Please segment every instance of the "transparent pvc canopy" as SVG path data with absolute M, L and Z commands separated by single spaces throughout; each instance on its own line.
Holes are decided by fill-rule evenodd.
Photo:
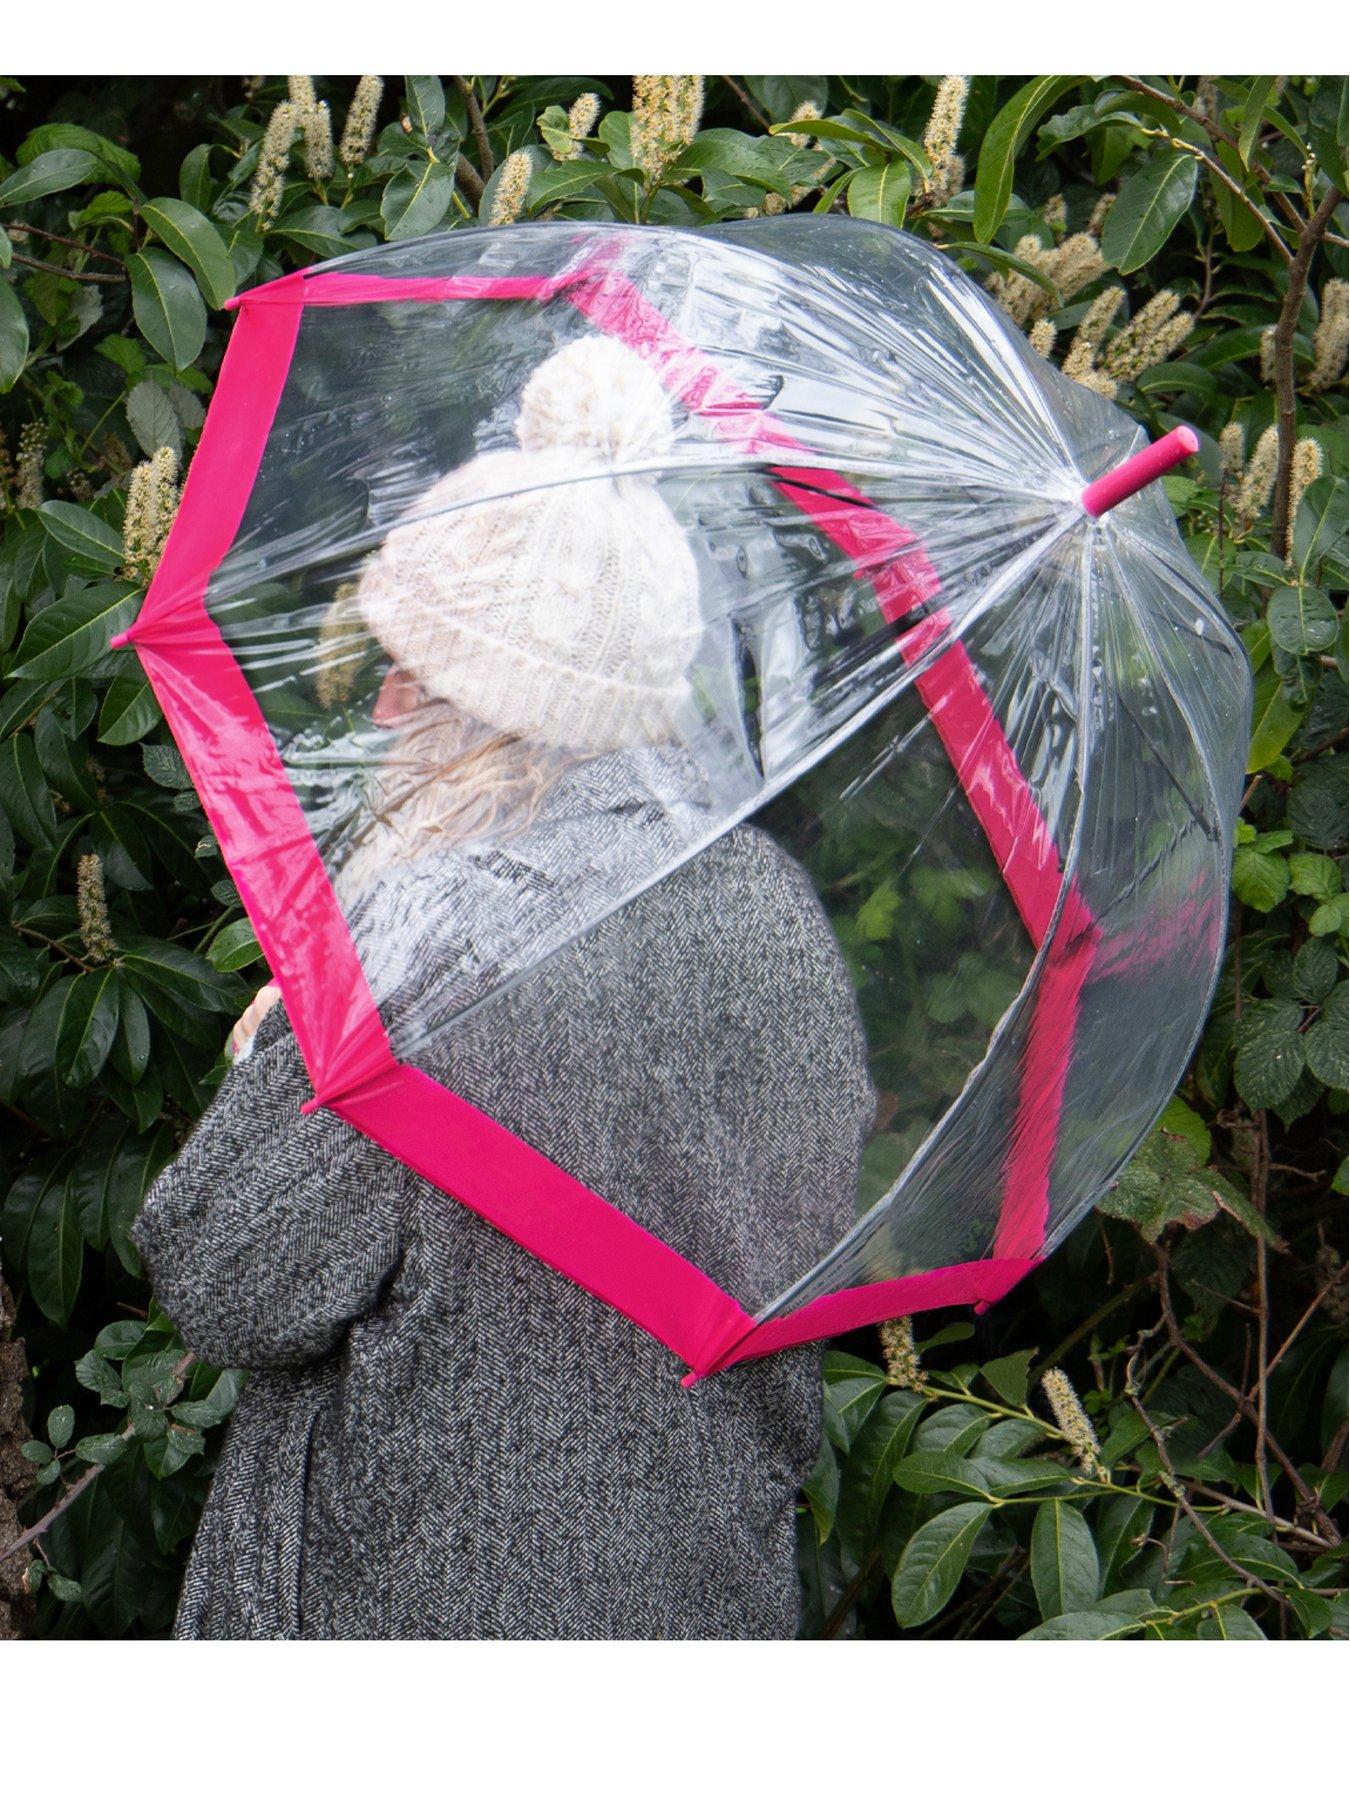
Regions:
M 373 1028 L 400 1064 L 428 1063 L 459 1021 L 747 819 L 770 833 L 812 876 L 855 988 L 878 1102 L 852 1227 L 758 1317 L 771 1320 L 829 1295 L 975 1262 L 1046 1255 L 1113 1179 L 1171 1093 L 1202 1026 L 1222 951 L 1228 864 L 1248 729 L 1251 684 L 1244 650 L 1185 551 L 1159 486 L 1093 518 L 1082 492 L 1145 443 L 1127 416 L 1050 368 L 949 259 L 904 233 L 835 216 L 786 216 L 688 232 L 567 222 L 459 232 L 360 252 L 247 294 L 178 525 L 135 635 L 216 822 L 229 813 L 226 854 L 300 1031 L 320 1096 L 359 1085 Z M 461 893 L 470 941 L 448 967 L 408 935 L 408 895 Z M 172 640 L 200 607 L 243 681 L 215 711 Z M 304 944 L 325 883 L 356 953 L 350 982 Z M 633 359 L 638 427 L 573 347 L 598 338 Z M 642 829 L 598 835 L 587 812 L 616 769 L 641 802 Z M 572 682 L 624 680 L 629 700 L 571 706 Z M 237 719 L 267 742 L 242 756 Z

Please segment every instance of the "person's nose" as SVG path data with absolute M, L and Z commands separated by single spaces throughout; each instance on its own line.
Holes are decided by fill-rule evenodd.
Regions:
M 396 666 L 390 669 L 382 684 L 371 716 L 377 726 L 388 728 L 395 726 L 425 704 L 426 695 L 420 684 L 406 671 Z

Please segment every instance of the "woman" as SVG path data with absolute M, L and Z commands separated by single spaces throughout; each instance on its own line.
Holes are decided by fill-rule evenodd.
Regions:
M 415 1032 L 418 1017 L 458 1015 L 453 1031 L 426 1031 L 420 1064 L 687 1256 L 754 1309 L 835 1241 L 852 1217 L 859 1158 L 874 1106 L 853 990 L 825 915 L 804 872 L 756 827 L 737 827 L 578 938 L 602 895 L 634 890 L 698 838 L 711 801 L 698 764 L 677 739 L 699 624 L 695 568 L 681 530 L 648 480 L 591 480 L 584 503 L 556 484 L 588 456 L 640 462 L 670 429 L 662 390 L 628 351 L 588 338 L 540 366 L 521 398 L 516 451 L 478 458 L 437 487 L 367 565 L 356 604 L 393 662 L 374 715 L 392 733 L 369 830 L 337 882 L 386 1017 Z M 668 1351 L 327 1112 L 299 1113 L 310 1090 L 292 1032 L 265 990 L 236 1035 L 246 1049 L 178 1158 L 151 1189 L 134 1230 L 159 1296 L 191 1348 L 210 1362 L 249 1369 L 192 1554 L 176 1627 L 180 1637 L 786 1638 L 797 1628 L 794 1499 L 819 1449 L 818 1355 L 806 1349 L 748 1364 L 686 1390 Z M 566 945 L 504 989 L 494 975 L 530 942 Z

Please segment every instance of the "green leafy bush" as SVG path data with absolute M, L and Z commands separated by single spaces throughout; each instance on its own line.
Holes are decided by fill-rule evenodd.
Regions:
M 806 1630 L 814 1635 L 1344 1636 L 1346 1029 L 1345 83 L 1324 78 L 722 78 L 413 78 L 387 84 L 272 79 L 8 83 L 0 163 L 0 1085 L 5 1292 L 0 1303 L 0 1629 L 64 1636 L 162 1634 L 238 1375 L 197 1366 L 149 1299 L 127 1231 L 143 1193 L 219 1082 L 224 1032 L 265 973 L 237 896 L 133 653 L 108 642 L 137 612 L 229 337 L 224 304 L 238 289 L 378 240 L 541 215 L 696 224 L 756 212 L 840 208 L 927 235 L 982 282 L 1042 353 L 1127 408 L 1155 435 L 1184 419 L 1201 434 L 1201 455 L 1167 485 L 1192 551 L 1244 634 L 1257 676 L 1257 709 L 1235 868 L 1230 954 L 1208 1028 L 1178 1099 L 1100 1211 L 1034 1279 L 974 1325 L 936 1322 L 920 1353 L 904 1325 L 856 1338 L 827 1361 L 825 1446 L 800 1511 Z M 910 905 L 955 902 L 901 891 L 876 836 L 832 844 L 842 941 L 861 962 Z M 961 973 L 973 1011 L 1001 1009 L 994 959 Z

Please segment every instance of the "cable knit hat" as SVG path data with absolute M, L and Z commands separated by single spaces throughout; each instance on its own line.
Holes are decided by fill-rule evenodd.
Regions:
M 684 532 L 656 487 L 656 474 L 610 475 L 609 469 L 658 464 L 672 443 L 671 407 L 657 379 L 633 352 L 611 338 L 589 337 L 573 342 L 537 366 L 523 392 L 514 429 L 519 449 L 484 453 L 438 481 L 394 527 L 362 572 L 355 600 L 364 622 L 394 660 L 433 694 L 491 725 L 559 747 L 600 751 L 659 741 L 678 735 L 675 717 L 690 695 L 686 673 L 702 632 L 696 565 Z

